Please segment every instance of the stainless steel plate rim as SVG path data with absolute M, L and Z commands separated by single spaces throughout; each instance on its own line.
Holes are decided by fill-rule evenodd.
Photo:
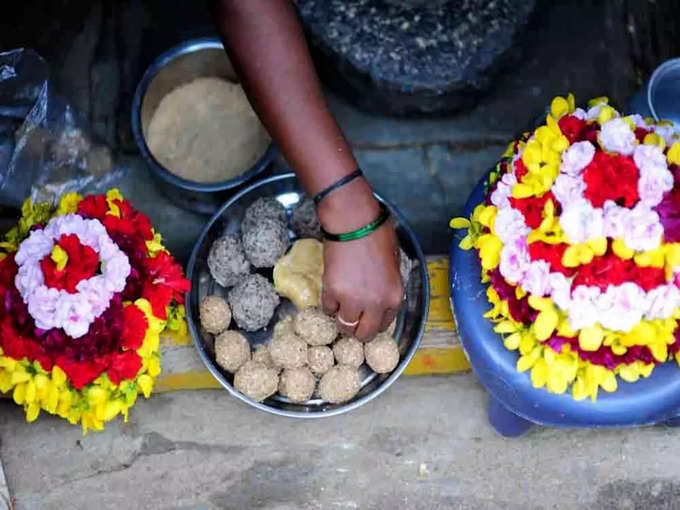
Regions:
M 415 235 L 398 209 L 376 193 L 377 198 L 385 203 L 403 227 L 410 238 L 417 255 L 422 282 L 423 304 L 423 312 L 424 316 L 418 327 L 416 339 L 412 343 L 394 370 L 377 388 L 366 395 L 330 410 L 312 411 L 294 411 L 276 408 L 253 400 L 235 389 L 217 368 L 210 354 L 203 345 L 191 305 L 192 301 L 191 291 L 185 295 L 185 305 L 188 327 L 194 344 L 203 363 L 220 384 L 232 395 L 241 401 L 260 410 L 273 414 L 293 418 L 310 419 L 331 417 L 351 411 L 374 399 L 384 391 L 400 376 L 415 354 L 420 344 L 424 331 L 430 300 L 429 279 L 424 255 Z M 187 279 L 193 281 L 197 258 L 204 241 L 213 225 L 221 218 L 225 211 L 245 195 L 251 193 L 263 185 L 296 177 L 294 173 L 285 173 L 257 181 L 228 200 L 212 217 L 207 223 L 197 240 L 190 257 L 187 267 Z

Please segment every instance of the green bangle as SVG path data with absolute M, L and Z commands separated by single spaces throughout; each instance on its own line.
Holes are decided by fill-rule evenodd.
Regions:
M 347 242 L 360 239 L 368 236 L 382 226 L 390 217 L 390 213 L 385 204 L 381 202 L 380 205 L 380 212 L 378 216 L 374 221 L 359 229 L 345 233 L 337 234 L 328 233 L 322 226 L 321 230 L 324 238 L 329 241 L 336 242 Z

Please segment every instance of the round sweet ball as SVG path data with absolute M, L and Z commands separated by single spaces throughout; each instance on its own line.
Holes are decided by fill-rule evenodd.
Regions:
M 271 197 L 262 197 L 253 202 L 246 210 L 241 225 L 241 230 L 243 234 L 265 219 L 270 219 L 282 224 L 286 224 L 286 211 L 283 205 L 275 199 Z
M 338 332 L 336 320 L 326 315 L 319 308 L 307 308 L 297 314 L 295 318 L 294 325 L 296 334 L 312 346 L 331 344 L 336 339 Z
M 260 402 L 277 392 L 279 382 L 278 372 L 274 369 L 270 368 L 259 362 L 253 361 L 248 361 L 237 371 L 234 377 L 234 388 L 254 400 Z
M 297 205 L 292 214 L 290 223 L 291 227 L 298 237 L 303 238 L 313 238 L 321 240 L 322 236 L 321 231 L 321 226 L 313 199 L 306 198 Z
M 332 350 L 326 346 L 313 346 L 308 348 L 308 364 L 313 373 L 320 375 L 325 374 L 334 364 L 334 355 Z
M 275 366 L 287 369 L 299 368 L 307 364 L 307 344 L 294 334 L 285 334 L 274 337 L 269 347 L 269 351 L 272 359 Z
M 251 264 L 258 268 L 267 268 L 274 267 L 279 258 L 283 256 L 288 248 L 289 242 L 288 232 L 284 224 L 266 217 L 244 232 L 242 237 L 243 245 L 246 255 Z
M 227 302 L 221 297 L 213 295 L 208 295 L 199 303 L 199 313 L 201 326 L 209 333 L 217 335 L 228 329 L 231 321 L 231 310 Z
M 251 270 L 251 266 L 245 255 L 241 241 L 237 236 L 231 235 L 227 235 L 216 240 L 212 245 L 208 256 L 207 263 L 211 274 L 216 281 L 223 287 L 231 287 L 240 282 L 243 278 L 249 274 Z
M 333 353 L 338 364 L 351 366 L 357 368 L 363 364 L 364 360 L 364 349 L 363 344 L 353 337 L 343 337 L 336 342 L 333 347 Z
M 277 368 L 272 360 L 268 345 L 260 345 L 253 351 L 252 356 L 252 360 L 259 362 L 270 368 Z
M 217 364 L 225 370 L 231 373 L 235 372 L 245 363 L 250 360 L 251 354 L 250 345 L 247 339 L 239 332 L 227 330 L 215 338 L 215 354 Z
M 285 316 L 278 321 L 275 325 L 273 331 L 273 338 L 281 337 L 288 334 L 295 335 L 294 324 L 292 316 Z
M 316 385 L 316 381 L 310 369 L 306 367 L 290 369 L 284 370 L 280 377 L 279 386 L 279 393 L 284 396 L 289 398 L 293 403 L 304 403 L 312 397 Z
M 275 291 L 273 286 L 264 276 L 257 274 L 251 274 L 229 292 L 228 301 L 232 311 L 233 318 L 238 327 L 246 331 L 254 331 L 266 327 L 273 316 L 276 308 L 281 300 Z
M 391 372 L 398 364 L 400 356 L 397 344 L 389 335 L 383 333 L 379 335 L 372 341 L 365 345 L 365 355 L 366 361 L 369 366 L 374 372 L 382 374 Z
M 357 368 L 344 365 L 336 365 L 329 370 L 321 379 L 319 386 L 319 392 L 322 398 L 328 402 L 336 404 L 346 402 L 352 399 L 360 391 L 360 378 Z

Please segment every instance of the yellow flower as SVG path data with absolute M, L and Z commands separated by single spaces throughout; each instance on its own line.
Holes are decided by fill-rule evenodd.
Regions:
M 503 246 L 501 240 L 493 234 L 485 234 L 480 236 L 477 242 L 482 267 L 486 270 L 492 270 L 499 266 L 500 260 L 500 253 Z
M 656 133 L 649 133 L 644 137 L 643 142 L 645 145 L 649 145 L 658 146 L 662 151 L 665 150 L 666 144 L 666 139 Z
M 538 341 L 548 340 L 559 324 L 559 315 L 552 301 L 548 298 L 539 298 L 535 296 L 530 296 L 528 301 L 530 306 L 539 312 L 532 326 L 532 329 Z
M 57 270 L 62 271 L 65 267 L 68 261 L 68 256 L 65 250 L 58 245 L 56 243 L 53 248 L 50 256 L 51 260 L 55 262 Z
M 612 119 L 618 116 L 618 112 L 610 106 L 606 105 L 601 108 L 597 118 L 600 125 L 602 125 Z
M 72 214 L 77 212 L 79 203 L 82 201 L 83 197 L 77 193 L 70 193 L 63 195 L 59 201 L 55 214 L 55 215 L 59 215 Z
M 450 220 L 450 225 L 449 223 L 450 228 L 454 229 L 458 229 L 469 228 L 471 224 L 469 219 L 461 217 L 457 217 Z
M 597 351 L 602 344 L 604 337 L 604 332 L 600 326 L 597 324 L 594 326 L 586 328 L 582 328 L 579 334 L 579 346 L 585 351 Z
M 146 246 L 150 256 L 154 257 L 160 252 L 166 250 L 162 243 L 162 238 L 160 233 L 154 232 L 154 236 L 152 240 L 146 241 Z
M 607 96 L 599 96 L 588 101 L 588 107 L 591 108 L 598 105 L 599 104 L 608 104 L 609 100 Z
M 615 254 L 619 257 L 626 260 L 631 259 L 635 253 L 632 249 L 628 248 L 623 240 L 616 238 L 612 244 L 612 248 Z
M 669 164 L 673 164 L 680 165 L 680 142 L 674 142 L 669 149 L 666 155 Z

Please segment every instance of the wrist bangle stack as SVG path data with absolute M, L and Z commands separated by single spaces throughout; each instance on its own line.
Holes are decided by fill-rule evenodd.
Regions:
M 390 213 L 385 204 L 381 202 L 380 205 L 380 212 L 378 216 L 374 221 L 359 229 L 345 233 L 337 234 L 328 233 L 323 227 L 321 229 L 324 239 L 334 242 L 347 242 L 360 239 L 366 237 L 374 232 L 384 224 L 390 218 Z

